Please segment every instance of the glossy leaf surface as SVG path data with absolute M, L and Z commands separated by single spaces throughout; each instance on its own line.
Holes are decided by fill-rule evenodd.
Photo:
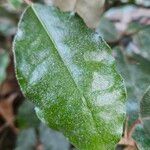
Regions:
M 81 19 L 77 16 L 71 16 L 70 13 L 64 13 L 55 8 L 41 5 L 33 5 L 25 11 L 19 24 L 19 28 L 14 43 L 14 49 L 16 70 L 18 81 L 23 92 L 26 97 L 36 104 L 36 111 L 39 118 L 51 127 L 62 132 L 78 149 L 85 150 L 113 150 L 121 135 L 122 131 L 122 124 L 124 119 L 125 109 L 124 110 L 125 91 L 122 79 L 118 73 L 117 73 L 114 59 L 111 55 L 111 50 L 101 37 L 90 29 L 88 29 Z

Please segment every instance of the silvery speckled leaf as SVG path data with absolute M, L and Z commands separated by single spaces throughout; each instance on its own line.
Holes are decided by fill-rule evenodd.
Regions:
M 109 47 L 106 43 L 98 34 L 87 28 L 82 19 L 77 16 L 71 16 L 70 13 L 64 13 L 53 7 L 50 7 L 36 4 L 31 6 L 25 11 L 19 24 L 19 28 L 14 43 L 14 54 L 17 78 L 24 95 L 36 105 L 36 111 L 39 118 L 50 127 L 61 132 L 80 150 L 88 150 L 99 149 L 104 150 L 109 149 L 113 149 L 120 138 L 122 133 L 122 124 L 124 120 L 125 110 L 124 106 L 126 95 L 123 80 L 116 70 L 115 61 L 111 54 L 111 51 Z

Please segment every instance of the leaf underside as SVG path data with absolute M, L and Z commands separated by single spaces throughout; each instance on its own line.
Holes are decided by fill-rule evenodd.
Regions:
M 121 135 L 122 131 L 122 125 L 125 112 L 124 101 L 126 96 L 124 86 L 122 79 L 116 70 L 115 62 L 111 54 L 111 50 L 101 37 L 90 29 L 88 29 L 81 19 L 77 16 L 71 16 L 70 13 L 64 13 L 55 8 L 36 4 L 34 4 L 25 11 L 19 24 L 19 28 L 14 43 L 14 50 L 16 70 L 17 78 L 24 95 L 36 105 L 36 110 L 38 117 L 52 128 L 62 132 L 78 149 L 85 150 L 113 150 Z

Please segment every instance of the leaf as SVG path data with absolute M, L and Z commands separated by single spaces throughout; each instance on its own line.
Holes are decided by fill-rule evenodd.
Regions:
M 53 0 L 54 5 L 59 7 L 62 11 L 71 11 L 76 12 L 82 17 L 84 21 L 87 25 L 88 27 L 92 28 L 96 28 L 98 25 L 100 20 L 101 14 L 102 14 L 105 1 L 106 0 L 91 0 L 93 1 L 85 0 Z
M 141 105 L 140 110 L 142 111 L 140 111 L 142 122 L 143 120 L 145 132 L 149 135 L 147 136 L 150 136 L 150 127 L 149 129 L 150 125 L 150 86 L 149 86 L 141 101 L 141 103 L 140 107 Z
M 10 13 L 10 8 L 11 7 L 7 6 L 7 10 L 4 6 L 5 5 L 0 5 L 0 34 L 2 34 L 6 37 L 14 35 L 16 31 L 16 26 L 17 14 L 14 14 L 16 13 L 11 11 Z M 3 45 L 5 44 L 3 43 L 2 43 Z
M 8 126 L 12 128 L 15 133 L 19 132 L 18 131 L 15 126 L 14 124 L 15 116 L 14 117 L 13 103 L 16 98 L 18 95 L 17 93 L 14 93 L 12 94 L 6 98 L 1 99 L 0 104 L 0 114 L 5 120 L 5 122 L 3 126 L 1 126 L 0 131 L 1 131 Z
M 133 53 L 137 54 L 143 57 L 149 61 L 150 61 L 150 52 L 149 48 L 150 44 L 150 36 L 149 38 L 150 32 L 150 27 L 146 27 L 148 28 L 145 28 L 141 30 L 136 34 L 133 36 L 133 42 L 136 47 L 137 48 L 132 48 Z
M 7 18 L 4 18 L 0 17 L 0 33 L 1 33 L 6 36 L 13 35 L 14 34 L 16 30 L 15 25 L 13 21 Z
M 19 133 L 16 146 L 15 150 L 33 150 L 34 149 L 36 145 L 36 139 L 37 141 L 36 136 L 36 134 L 34 129 L 33 128 L 29 128 L 29 129 L 24 130 Z
M 17 120 L 19 127 L 20 128 L 22 129 L 32 127 L 36 128 L 38 127 L 40 122 L 37 117 L 35 113 L 33 104 L 30 102 L 26 100 L 21 106 L 20 108 L 19 106 L 19 111 L 18 113 Z
M 34 108 L 32 103 L 26 100 L 21 106 L 19 109 L 18 115 L 17 118 L 17 123 L 19 127 L 20 131 L 17 141 L 16 149 L 14 150 L 31 150 L 37 146 L 38 141 L 45 150 L 65 150 L 69 150 L 70 143 L 67 141 L 66 140 L 64 136 L 60 133 L 48 128 L 48 127 L 42 124 L 38 119 L 35 113 Z
M 110 20 L 105 17 L 103 17 L 100 19 L 100 23 L 97 29 L 97 32 L 108 42 L 113 42 L 117 41 L 120 37 L 120 36 L 116 29 L 114 25 Z
M 85 0 L 77 0 L 77 2 L 75 8 L 76 12 L 80 15 L 78 16 L 81 16 L 88 27 L 92 28 L 96 28 L 99 24 L 100 18 L 102 14 L 105 1 L 106 0 L 91 0 L 93 1 Z
M 129 111 L 134 111 L 138 109 L 138 104 L 140 101 L 143 95 L 146 88 L 148 87 L 150 80 L 149 76 L 150 72 L 149 66 L 149 62 L 145 61 L 142 57 L 135 57 L 128 56 L 128 55 L 125 50 L 121 47 L 116 47 L 118 48 L 115 48 L 113 52 L 114 52 L 116 57 L 118 69 L 121 73 L 125 80 L 126 85 L 127 89 L 128 97 L 128 102 L 126 103 L 132 103 L 132 107 L 128 106 L 126 106 L 130 108 L 128 110 L 130 115 L 131 112 Z
M 70 145 L 66 140 L 64 136 L 60 133 L 48 128 L 48 127 L 44 125 L 41 123 L 39 127 L 39 134 L 37 137 L 36 130 L 34 128 L 30 128 L 22 130 L 19 134 L 18 136 L 17 143 L 15 149 L 16 150 L 32 150 L 36 148 L 37 146 L 38 139 L 36 138 L 39 138 L 39 142 L 40 142 L 44 150 L 69 150 Z
M 58 7 L 63 11 L 74 11 L 77 0 L 52 0 L 53 4 Z
M 62 134 L 49 128 L 43 124 L 41 123 L 39 128 L 39 132 L 40 140 L 45 150 L 69 150 L 70 146 L 69 142 L 68 142 Z
M 9 1 L 14 7 L 15 8 L 20 8 L 23 2 L 23 0 L 9 0 Z
M 116 70 L 114 58 L 111 55 L 111 50 L 101 37 L 90 29 L 88 29 L 81 19 L 77 16 L 72 17 L 69 13 L 64 13 L 55 8 L 41 5 L 33 5 L 25 11 L 19 24 L 19 28 L 14 43 L 14 50 L 16 70 L 17 77 L 21 88 L 24 94 L 28 99 L 33 101 L 36 106 L 37 113 L 40 119 L 52 128 L 62 132 L 76 147 L 82 150 L 105 149 L 113 149 L 119 139 L 122 132 L 122 125 L 124 118 L 124 109 L 125 91 L 122 79 Z
M 148 26 L 144 24 L 139 23 L 141 22 L 133 21 L 132 23 L 131 21 L 128 25 L 128 27 L 126 31 L 125 31 L 127 35 L 132 35 L 136 34 L 141 30 L 142 30 Z
M 149 85 L 150 81 L 149 74 L 150 74 L 149 63 L 148 61 L 141 57 L 129 56 L 125 49 L 121 47 L 116 47 L 113 52 L 116 57 L 118 69 L 123 77 L 124 77 L 126 86 L 127 88 L 128 100 L 126 106 L 127 115 L 129 116 L 129 123 L 130 125 L 134 123 L 139 117 L 140 103 L 140 101 L 145 91 Z M 147 137 L 145 136 L 143 127 L 140 125 L 139 125 L 134 133 L 133 137 L 137 142 L 140 148 L 140 150 L 148 150 L 145 148 L 149 147 L 149 143 Z
M 149 23 L 149 16 L 150 10 L 149 10 L 145 8 L 139 8 L 133 5 L 126 5 L 121 7 L 113 8 L 109 9 L 105 14 L 105 17 L 114 22 L 117 29 L 120 33 L 121 34 L 132 34 L 132 32 L 136 31 L 147 25 L 148 27 Z M 134 25 L 134 29 L 133 27 Z
M 8 65 L 9 61 L 9 57 L 7 53 L 4 51 L 3 52 L 0 48 L 0 84 L 3 82 L 6 76 L 6 69 Z

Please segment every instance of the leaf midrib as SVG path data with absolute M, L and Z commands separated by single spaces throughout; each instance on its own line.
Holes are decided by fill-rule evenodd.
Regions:
M 54 45 L 55 48 L 58 54 L 58 55 L 66 68 L 67 68 L 67 70 L 71 77 L 76 87 L 80 93 L 82 97 L 81 98 L 83 102 L 83 105 L 84 103 L 90 112 L 95 126 L 95 128 L 98 134 L 100 135 L 99 130 L 98 131 L 97 126 L 95 122 L 94 116 L 89 106 L 88 107 L 88 103 L 85 97 L 85 96 L 78 86 L 74 78 L 73 77 L 73 76 L 70 70 L 65 63 L 65 59 L 64 61 L 61 55 L 57 49 L 58 49 L 56 44 L 52 37 L 48 31 L 48 30 L 46 26 L 41 20 L 37 13 L 36 14 L 36 9 L 34 7 L 32 3 L 31 7 L 35 15 L 41 24 L 44 30 Z

